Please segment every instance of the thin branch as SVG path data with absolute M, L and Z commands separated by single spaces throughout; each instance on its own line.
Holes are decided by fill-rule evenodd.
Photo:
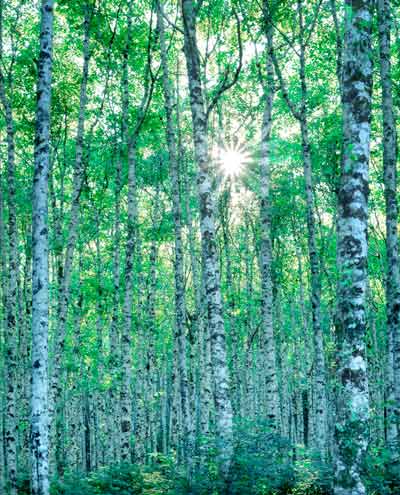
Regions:
M 292 100 L 290 99 L 286 85 L 279 66 L 279 63 L 276 57 L 273 47 L 271 47 L 270 52 L 271 58 L 273 62 L 276 74 L 279 82 L 280 88 L 282 95 L 290 110 L 293 116 L 298 120 L 300 119 L 300 113 L 296 108 Z
M 234 74 L 231 80 L 229 82 L 229 69 L 226 70 L 223 78 L 222 82 L 214 95 L 210 104 L 207 109 L 206 114 L 206 120 L 208 120 L 210 114 L 213 109 L 216 105 L 223 94 L 224 93 L 236 84 L 242 68 L 243 51 L 241 35 L 240 20 L 235 8 L 233 8 L 233 13 L 236 20 L 237 34 L 239 54 L 239 62 Z
M 151 15 L 150 24 L 147 48 L 147 65 L 146 63 L 144 82 L 145 90 L 140 104 L 138 110 L 138 116 L 133 130 L 129 138 L 132 142 L 136 140 L 146 116 L 149 107 L 151 102 L 155 84 L 160 70 L 160 66 L 158 69 L 156 75 L 154 75 L 151 67 L 152 63 L 152 51 L 151 47 L 152 43 L 152 34 L 153 30 L 152 26 L 153 16 L 154 11 L 152 8 Z
M 171 27 L 178 31 L 182 34 L 184 34 L 184 31 L 178 26 L 177 26 L 176 22 L 171 21 L 164 11 L 162 8 L 161 13 L 163 17 Z
M 319 0 L 319 2 L 316 9 L 313 20 L 311 24 L 307 39 L 306 40 L 304 43 L 304 47 L 307 47 L 315 28 L 318 17 L 318 16 L 322 3 L 323 0 Z
M 337 65 L 336 72 L 340 90 L 342 95 L 342 53 L 343 49 L 342 40 L 336 6 L 336 0 L 330 0 L 330 4 L 332 16 L 334 23 L 336 38 L 336 47 Z

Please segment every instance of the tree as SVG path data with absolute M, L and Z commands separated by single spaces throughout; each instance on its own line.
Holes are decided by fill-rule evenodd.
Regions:
M 322 458 L 326 458 L 328 437 L 326 412 L 327 412 L 325 359 L 321 317 L 321 276 L 320 263 L 317 244 L 317 238 L 315 196 L 313 180 L 311 147 L 309 134 L 308 103 L 308 96 L 306 72 L 306 53 L 319 11 L 319 2 L 308 30 L 304 23 L 304 6 L 303 1 L 299 0 L 296 5 L 297 9 L 299 36 L 298 34 L 299 52 L 292 45 L 291 47 L 299 58 L 300 103 L 296 105 L 290 98 L 280 68 L 278 61 L 272 50 L 272 58 L 278 78 L 282 94 L 294 118 L 300 123 L 304 180 L 307 211 L 306 216 L 307 220 L 308 240 L 307 240 L 310 265 L 311 282 L 310 295 L 312 310 L 313 337 L 314 347 L 314 361 L 313 366 L 314 370 L 315 410 L 315 429 L 314 442 Z M 266 1 L 264 8 L 268 15 L 270 9 Z
M 336 494 L 398 493 L 399 334 L 398 330 L 397 131 L 398 40 L 391 39 L 400 7 L 394 2 L 346 1 L 214 1 L 57 1 L 52 58 L 51 53 L 51 2 L 0 1 L 0 376 L 0 493 L 26 492 L 30 484 L 36 493 L 133 491 L 213 493 L 326 493 L 335 487 Z M 371 88 L 371 63 L 381 70 L 379 81 Z M 49 362 L 49 399 L 46 395 L 46 358 Z
M 73 190 L 69 224 L 67 234 L 67 243 L 63 265 L 60 269 L 60 283 L 58 290 L 57 320 L 58 324 L 56 348 L 52 365 L 53 371 L 51 379 L 51 402 L 52 422 L 56 449 L 55 453 L 57 470 L 61 475 L 64 471 L 62 445 L 62 393 L 63 359 L 66 333 L 67 317 L 70 295 L 70 288 L 74 255 L 78 233 L 81 195 L 84 181 L 84 164 L 83 160 L 85 127 L 87 99 L 87 89 L 89 72 L 90 52 L 90 27 L 94 6 L 86 2 L 83 6 L 84 12 L 84 18 L 83 63 L 79 102 L 79 109 L 75 147 L 75 158 L 73 180 Z
M 215 210 L 210 173 L 210 163 L 207 138 L 207 118 L 200 71 L 200 62 L 196 36 L 196 14 L 191 0 L 182 0 L 182 11 L 184 30 L 184 49 L 187 67 L 193 130 L 193 136 L 196 160 L 199 168 L 197 181 L 198 187 L 203 265 L 209 330 L 211 341 L 211 348 L 214 383 L 214 394 L 216 414 L 216 431 L 218 446 L 220 453 L 220 467 L 224 477 L 228 476 L 233 451 L 232 424 L 232 407 L 229 395 L 229 372 L 227 366 L 226 348 L 220 284 L 220 276 L 218 268 L 218 256 L 215 235 Z
M 279 431 L 279 400 L 276 370 L 276 357 L 273 315 L 273 294 L 272 261 L 271 220 L 270 187 L 270 155 L 269 151 L 272 122 L 272 110 L 274 94 L 274 75 L 271 55 L 273 39 L 271 27 L 267 27 L 267 34 L 267 79 L 264 92 L 265 104 L 262 122 L 261 135 L 261 148 L 260 177 L 261 181 L 260 194 L 260 216 L 261 232 L 260 259 L 262 286 L 262 297 L 261 306 L 264 337 L 265 368 L 266 376 L 266 406 L 268 417 L 273 428 Z
M 392 453 L 396 457 L 397 446 L 399 439 L 399 425 L 398 420 L 400 391 L 399 387 L 400 367 L 400 281 L 397 226 L 398 222 L 397 179 L 397 136 L 395 118 L 393 106 L 390 44 L 391 22 L 391 7 L 389 1 L 380 0 L 377 4 L 378 12 L 379 45 L 380 55 L 380 68 L 382 92 L 383 147 L 383 160 L 385 191 L 386 217 L 386 244 L 387 272 L 386 295 L 387 329 L 389 345 L 388 354 L 388 369 L 389 389 L 388 400 L 394 402 L 395 407 L 389 406 L 388 421 L 388 440 Z
M 174 248 L 175 252 L 174 268 L 175 272 L 175 301 L 176 323 L 176 343 L 178 350 L 178 361 L 182 417 L 184 430 L 184 458 L 188 468 L 188 474 L 190 479 L 193 464 L 194 430 L 189 400 L 189 390 L 186 359 L 186 337 L 185 332 L 186 310 L 184 275 L 184 264 L 182 230 L 182 221 L 180 183 L 180 173 L 176 147 L 177 137 L 173 117 L 173 110 L 174 104 L 169 73 L 162 6 L 159 0 L 157 4 L 157 24 L 159 32 L 162 70 L 162 78 L 166 118 L 167 122 L 166 132 L 172 188 L 173 213 L 175 240 Z
M 38 64 L 37 101 L 36 121 L 35 160 L 32 214 L 33 261 L 32 280 L 32 401 L 31 405 L 32 481 L 32 494 L 37 495 L 48 495 L 49 491 L 48 467 L 48 459 L 49 447 L 48 443 L 49 423 L 48 398 L 48 324 L 49 302 L 48 265 L 48 182 L 50 155 L 49 135 L 50 128 L 51 77 L 52 67 L 53 23 L 53 0 L 43 0 L 41 7 L 41 19 L 40 48 Z
M 338 416 L 335 433 L 337 449 L 335 480 L 335 494 L 340 495 L 362 495 L 367 492 L 361 477 L 361 466 L 368 444 L 369 396 L 365 339 L 366 335 L 366 301 L 367 281 L 368 171 L 370 147 L 371 94 L 372 86 L 371 33 L 371 1 L 347 2 L 345 39 L 343 55 L 343 164 L 338 205 L 338 274 L 337 313 L 338 319 L 336 328 L 339 348 L 339 360 L 338 377 L 341 388 L 338 406 Z
M 17 317 L 16 313 L 17 305 L 18 250 L 18 238 L 16 204 L 15 155 L 15 127 L 12 104 L 12 100 L 6 90 L 6 80 L 3 70 L 0 68 L 0 98 L 4 112 L 6 125 L 7 143 L 7 171 L 8 193 L 8 258 L 6 308 L 6 378 L 6 406 L 5 435 L 7 470 L 7 481 L 11 495 L 16 495 L 17 485 L 17 431 L 18 433 L 16 404 L 17 362 Z M 1 26 L 0 31 L 0 59 L 3 59 L 3 30 Z M 3 26 L 3 2 L 0 2 L 0 25 Z M 10 70 L 8 79 L 9 87 L 12 83 L 12 73 Z

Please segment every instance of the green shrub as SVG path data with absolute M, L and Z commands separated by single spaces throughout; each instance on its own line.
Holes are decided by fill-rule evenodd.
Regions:
M 235 452 L 231 469 L 230 479 L 227 484 L 219 475 L 216 457 L 217 449 L 211 440 L 203 439 L 202 447 L 206 454 L 198 468 L 190 487 L 183 475 L 175 477 L 174 489 L 171 495 L 313 495 L 331 495 L 332 475 L 331 468 L 324 464 L 308 450 L 304 449 L 299 457 L 295 460 L 293 446 L 285 439 L 274 433 L 264 421 L 253 423 L 243 421 L 236 424 L 235 437 Z
M 87 478 L 82 478 L 75 474 L 68 475 L 52 484 L 51 495 L 141 495 L 143 492 L 143 478 L 139 470 L 136 466 L 128 464 L 119 464 L 100 469 L 92 473 Z
M 19 473 L 17 481 L 17 489 L 18 495 L 30 495 L 30 475 L 31 474 L 26 471 Z
M 382 446 L 371 446 L 367 455 L 364 471 L 364 476 L 368 490 L 368 493 L 372 495 L 398 495 L 400 492 L 400 462 L 393 462 L 389 450 Z
M 294 462 L 294 476 L 295 482 L 290 495 L 329 495 L 332 493 L 333 473 L 331 466 L 329 466 L 321 462 L 319 458 L 311 453 L 305 452 L 304 456 Z
M 62 479 L 57 480 L 52 483 L 50 491 L 51 495 L 95 495 L 96 493 L 91 485 L 89 484 L 87 479 L 81 478 L 77 475 L 67 475 Z
M 252 495 L 275 495 L 288 493 L 294 483 L 294 472 L 291 460 L 291 447 L 286 440 L 272 432 L 267 423 L 260 420 L 257 424 L 251 424 L 244 422 L 237 424 L 236 435 L 236 448 L 232 468 L 232 485 L 231 490 L 234 495 L 245 493 Z

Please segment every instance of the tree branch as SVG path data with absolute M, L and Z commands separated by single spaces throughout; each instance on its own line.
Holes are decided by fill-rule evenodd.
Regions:
M 242 44 L 241 33 L 240 20 L 235 8 L 233 8 L 233 13 L 235 17 L 236 21 L 237 35 L 239 54 L 239 62 L 234 74 L 231 80 L 229 82 L 229 69 L 226 70 L 223 78 L 222 82 L 214 95 L 211 102 L 206 111 L 206 119 L 207 121 L 211 112 L 215 107 L 222 95 L 228 90 L 235 85 L 237 81 L 242 68 L 243 50 Z

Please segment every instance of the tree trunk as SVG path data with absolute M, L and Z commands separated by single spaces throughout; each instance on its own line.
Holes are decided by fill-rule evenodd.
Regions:
M 344 152 L 338 209 L 338 294 L 337 323 L 338 357 L 339 361 L 338 378 L 340 386 L 335 436 L 337 450 L 335 480 L 335 495 L 365 495 L 366 489 L 361 477 L 361 465 L 368 443 L 369 400 L 365 341 L 366 327 L 367 257 L 368 195 L 368 177 L 370 134 L 372 76 L 371 27 L 371 14 L 372 4 L 370 0 L 353 1 L 347 0 L 346 5 L 346 18 L 345 41 L 343 56 L 343 130 Z
M 183 450 L 185 461 L 190 479 L 193 460 L 194 438 L 194 431 L 190 403 L 189 386 L 187 368 L 187 357 L 185 324 L 186 320 L 186 309 L 184 271 L 184 264 L 182 230 L 182 220 L 179 165 L 177 158 L 177 151 L 176 147 L 177 135 L 173 119 L 173 96 L 169 74 L 167 54 L 162 8 L 160 1 L 157 1 L 157 23 L 160 37 L 161 59 L 163 78 L 162 76 L 165 107 L 167 121 L 166 132 L 172 188 L 173 211 L 175 238 L 175 255 L 174 262 L 175 284 L 175 338 L 178 349 L 178 357 L 180 392 L 183 427 L 183 437 L 184 441 Z
M 305 68 L 306 64 L 305 57 L 306 48 L 304 39 L 303 8 L 302 0 L 298 0 L 298 7 L 300 34 L 300 65 L 301 99 L 299 120 L 301 130 L 305 186 L 307 211 L 308 247 L 311 276 L 311 297 L 314 351 L 313 381 L 315 402 L 316 406 L 315 413 L 315 426 L 313 442 L 322 458 L 326 458 L 327 438 L 327 425 L 326 377 L 323 338 L 321 323 L 321 285 L 320 262 L 317 247 L 315 217 L 315 204 L 312 175 L 312 161 L 308 130 L 307 107 L 307 90 Z
M 1 287 L 1 302 L 3 309 L 2 318 L 0 324 L 1 332 L 0 337 L 0 344 L 4 350 L 4 340 L 7 327 L 6 320 L 6 315 L 4 309 L 7 308 L 7 269 L 6 246 L 6 231 L 4 223 L 4 208 L 3 185 L 3 178 L 1 173 L 0 176 L 0 265 Z M 0 472 L 0 493 L 5 492 L 6 476 L 6 466 L 5 462 L 6 458 L 5 447 L 4 410 L 5 411 L 4 403 L 5 387 L 5 370 L 2 369 L 1 374 L 2 382 L 0 386 Z
M 230 222 L 231 196 L 231 185 L 228 183 L 225 190 L 220 195 L 220 225 L 222 229 L 222 233 L 223 251 L 225 260 L 226 284 L 226 319 L 228 322 L 228 334 L 230 338 L 230 367 L 232 376 L 231 383 L 231 394 L 234 416 L 240 415 L 240 402 L 241 404 L 240 391 L 239 362 L 239 340 L 238 329 L 235 320 L 235 294 L 233 277 L 230 232 L 229 224 Z
M 122 96 L 122 109 L 123 115 L 122 119 L 123 137 L 127 146 L 128 160 L 128 210 L 127 235 L 125 253 L 125 291 L 122 314 L 123 314 L 121 341 L 122 378 L 120 392 L 120 453 L 122 462 L 130 462 L 131 458 L 132 412 L 131 388 L 132 380 L 132 347 L 131 343 L 132 323 L 133 285 L 135 245 L 137 214 L 136 167 L 136 136 L 130 137 L 128 133 L 129 92 L 128 83 L 128 56 L 131 43 L 131 13 L 129 9 L 128 16 L 127 39 L 123 55 Z
M 386 212 L 386 245 L 387 267 L 386 297 L 387 329 L 388 338 L 391 343 L 392 356 L 388 359 L 393 365 L 393 371 L 389 370 L 391 376 L 389 380 L 389 394 L 388 398 L 391 403 L 394 399 L 394 407 L 389 405 L 388 410 L 388 434 L 387 441 L 393 455 L 398 456 L 400 401 L 400 275 L 398 241 L 398 231 L 397 172 L 396 166 L 397 160 L 397 145 L 396 124 L 393 106 L 390 50 L 391 16 L 390 0 L 377 0 L 379 36 L 380 68 L 382 95 L 383 141 L 383 159 Z
M 58 325 L 53 363 L 53 374 L 51 382 L 51 412 L 55 416 L 51 418 L 55 431 L 54 442 L 55 440 L 56 468 L 58 473 L 62 475 L 63 469 L 60 447 L 62 440 L 63 428 L 59 418 L 62 406 L 63 366 L 63 360 L 68 311 L 73 260 L 78 233 L 79 222 L 80 200 L 84 177 L 83 151 L 84 145 L 85 117 L 87 101 L 87 89 L 90 55 L 89 43 L 90 37 L 90 22 L 92 13 L 87 3 L 84 7 L 83 71 L 80 92 L 80 97 L 78 121 L 76 138 L 75 159 L 73 178 L 73 184 L 72 201 L 66 251 L 59 288 L 57 314 Z
M 313 381 L 316 406 L 315 415 L 315 433 L 314 442 L 323 460 L 326 456 L 327 440 L 328 435 L 327 428 L 326 409 L 327 405 L 326 398 L 326 377 L 321 318 L 321 283 L 320 264 L 317 246 L 315 218 L 315 204 L 312 175 L 312 161 L 309 134 L 307 101 L 308 97 L 306 78 L 306 52 L 305 29 L 303 15 L 303 0 L 297 0 L 297 10 L 299 21 L 299 43 L 300 47 L 299 58 L 300 63 L 299 74 L 301 89 L 300 105 L 298 109 L 289 97 L 277 60 L 273 53 L 272 56 L 283 96 L 292 114 L 299 122 L 301 134 L 304 178 L 305 183 L 308 253 L 309 254 L 311 282 L 310 292 L 312 311 L 312 316 L 314 347 L 314 366 Z
M 36 126 L 34 176 L 33 182 L 32 237 L 33 256 L 32 269 L 32 388 L 31 411 L 31 442 L 32 454 L 31 458 L 32 490 L 32 495 L 48 495 L 49 491 L 48 470 L 49 448 L 48 371 L 48 337 L 49 293 L 48 254 L 49 249 L 48 230 L 48 180 L 50 157 L 50 150 L 49 146 L 52 58 L 53 20 L 53 0 L 42 0 L 41 15 L 40 47 L 38 67 Z
M 272 34 L 270 28 L 267 33 L 268 46 L 267 63 L 267 84 L 264 92 L 265 104 L 262 122 L 261 135 L 260 185 L 260 229 L 261 233 L 260 254 L 261 284 L 262 343 L 264 357 L 263 368 L 265 375 L 265 389 L 263 386 L 263 392 L 265 396 L 267 410 L 266 412 L 269 424 L 272 429 L 279 431 L 279 399 L 276 369 L 276 357 L 273 316 L 273 296 L 272 263 L 271 220 L 270 187 L 270 166 L 269 145 L 272 123 L 272 112 L 274 93 L 274 78 L 272 62 L 269 52 L 272 46 Z
M 195 322 L 195 334 L 197 339 L 198 359 L 197 365 L 198 369 L 197 392 L 198 396 L 198 406 L 200 410 L 196 413 L 199 420 L 198 430 L 200 436 L 207 437 L 209 433 L 212 394 L 211 383 L 212 370 L 210 352 L 210 341 L 208 328 L 205 324 L 205 317 L 202 302 L 204 295 L 204 286 L 200 272 L 200 266 L 197 255 L 196 242 L 196 238 L 190 205 L 191 190 L 188 182 L 187 169 L 183 174 L 183 182 L 184 190 L 186 222 L 188 231 L 188 239 L 190 254 L 190 262 L 193 288 L 194 292 L 195 314 L 194 318 Z M 184 159 L 184 155 L 181 143 L 181 137 L 179 133 L 179 160 L 181 163 Z M 179 132 L 179 107 L 178 105 L 177 115 L 178 127 Z
M 121 206 L 120 208 L 122 181 L 122 155 L 122 149 L 116 151 L 117 155 L 116 160 L 114 184 L 114 232 L 112 261 L 113 279 L 112 310 L 109 340 L 110 344 L 109 357 L 109 365 L 111 380 L 108 392 L 109 415 L 107 416 L 108 426 L 108 446 L 106 454 L 108 461 L 118 460 L 120 455 L 119 442 L 119 425 L 115 426 L 115 418 L 119 418 L 119 407 L 118 400 L 120 383 L 117 377 L 118 373 L 118 364 L 120 360 L 120 334 L 119 325 L 120 319 L 119 315 L 120 307 L 120 251 L 121 243 L 120 218 Z
M 208 152 L 207 131 L 207 123 L 200 69 L 200 61 L 196 37 L 195 14 L 193 5 L 191 0 L 182 0 L 182 7 L 184 30 L 184 49 L 187 67 L 196 161 L 199 169 L 197 181 L 200 205 L 200 224 L 204 262 L 205 285 L 208 309 L 208 322 L 211 341 L 216 419 L 216 430 L 220 468 L 223 476 L 228 477 L 233 451 L 232 408 L 229 396 L 229 374 L 227 364 L 225 336 L 216 240 L 215 225 L 215 209 L 212 194 L 212 186 L 210 174 L 210 161 Z
M 7 198 L 8 206 L 8 258 L 6 311 L 5 375 L 6 403 L 5 430 L 5 440 L 7 471 L 6 479 L 9 487 L 10 495 L 16 495 L 17 491 L 17 442 L 18 432 L 16 402 L 17 374 L 17 320 L 16 316 L 18 293 L 17 281 L 18 275 L 18 246 L 16 198 L 15 163 L 15 133 L 12 103 L 6 92 L 5 82 L 3 73 L 0 68 L 0 99 L 4 110 L 6 127 L 7 145 L 7 174 L 8 194 Z M 0 5 L 0 17 L 3 12 L 3 1 Z M 1 49 L 0 58 L 3 58 Z M 2 49 L 2 39 L 0 41 Z
M 29 470 L 30 438 L 30 428 L 29 430 L 30 419 L 31 373 L 31 322 L 32 300 L 32 289 L 31 285 L 32 277 L 32 233 L 31 224 L 27 228 L 28 232 L 24 235 L 25 241 L 25 254 L 24 267 L 19 299 L 20 301 L 20 307 L 18 320 L 19 332 L 19 339 L 18 354 L 19 358 L 18 381 L 19 422 L 22 428 L 19 428 L 19 469 L 25 472 Z

